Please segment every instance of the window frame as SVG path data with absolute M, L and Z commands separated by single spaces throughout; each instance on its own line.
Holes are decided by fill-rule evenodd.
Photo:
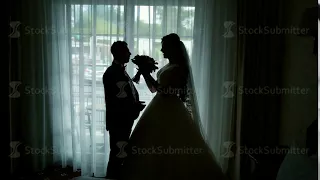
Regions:
M 143 6 L 150 6 L 150 0 L 138 0 L 133 3 L 130 3 L 134 0 L 107 0 L 109 1 L 103 0 L 95 0 L 95 5 L 131 5 L 136 6 L 134 5 Z M 174 5 L 189 6 L 195 6 L 195 2 L 198 1 L 202 1 L 200 0 L 179 0 L 175 1 L 169 0 L 152 0 L 152 5 L 155 6 Z M 80 0 L 69 0 L 69 4 L 89 5 L 92 5 L 92 0 L 86 0 L 88 1 Z
M 72 6 L 79 5 L 88 5 L 93 6 L 92 11 L 93 21 L 96 21 L 95 17 L 93 17 L 97 15 L 97 10 L 96 5 L 113 5 L 124 6 L 125 16 L 125 21 L 128 22 L 125 27 L 123 34 L 114 34 L 110 33 L 102 34 L 96 34 L 93 30 L 89 33 L 72 32 L 71 25 L 69 30 L 71 37 L 78 35 L 95 37 L 99 36 L 118 37 L 123 37 L 123 40 L 127 42 L 129 49 L 134 49 L 135 45 L 135 39 L 144 38 L 151 38 L 147 35 L 139 35 L 132 33 L 126 33 L 134 30 L 134 24 L 136 16 L 135 15 L 135 8 L 141 6 L 150 6 L 150 0 L 141 0 L 131 3 L 131 0 L 107 0 L 109 1 L 101 0 L 96 0 L 94 4 L 91 3 L 91 0 L 83 1 L 85 0 L 70 0 L 67 5 L 70 10 Z M 178 6 L 178 15 L 180 12 L 182 7 L 195 7 L 195 1 L 189 0 L 180 0 L 176 1 L 162 0 L 153 0 L 152 6 L 154 7 L 159 6 L 163 6 L 163 11 L 166 12 L 167 6 Z M 130 62 L 127 66 L 127 70 L 129 74 L 134 74 L 135 68 Z M 188 36 L 184 35 L 182 36 L 180 35 L 181 40 L 190 39 L 193 41 L 193 35 Z M 155 43 L 155 39 L 161 39 L 163 36 L 156 35 L 152 35 L 152 42 L 150 43 Z M 166 18 L 166 13 L 164 13 L 164 21 Z M 171 32 L 163 32 L 164 35 Z M 71 22 L 71 15 L 70 13 L 69 18 Z M 94 22 L 92 26 L 95 26 L 96 22 Z M 96 46 L 96 41 L 92 46 Z M 98 51 L 95 47 L 93 51 Z M 180 23 L 177 31 L 179 32 Z M 98 40 L 94 37 L 95 41 Z M 178 18 L 178 22 L 180 22 Z M 72 43 L 71 46 L 72 49 Z M 191 51 L 192 54 L 192 48 Z

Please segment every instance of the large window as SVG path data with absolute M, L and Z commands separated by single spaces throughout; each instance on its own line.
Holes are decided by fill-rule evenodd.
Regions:
M 94 142 L 97 150 L 97 155 L 101 150 L 101 157 L 97 157 L 96 160 L 103 160 L 102 164 L 107 159 L 104 155 L 107 147 L 105 134 L 104 101 L 104 92 L 102 80 L 103 74 L 107 67 L 111 65 L 113 58 L 110 49 L 112 43 L 118 40 L 125 40 L 128 44 L 133 57 L 137 54 L 149 55 L 158 61 L 159 69 L 168 62 L 163 57 L 161 50 L 161 38 L 165 35 L 173 32 L 179 34 L 186 46 L 191 57 L 192 53 L 194 20 L 195 7 L 191 4 L 161 4 L 162 1 L 155 1 L 155 5 L 135 4 L 130 4 L 125 6 L 120 4 L 106 4 L 84 5 L 74 4 L 66 7 L 70 19 L 71 25 L 70 45 L 72 62 L 72 76 L 73 104 L 75 111 L 76 122 L 83 122 L 79 120 L 84 118 L 85 124 L 86 142 L 93 142 L 92 139 L 95 138 Z M 139 92 L 140 99 L 148 104 L 153 96 L 149 91 L 143 79 L 135 86 Z M 135 73 L 136 69 L 132 63 L 128 63 L 127 68 L 128 73 L 132 78 Z M 84 107 L 84 117 L 80 111 L 81 107 Z M 96 168 L 104 168 L 103 164 L 100 166 Z M 152 75 L 156 78 L 156 72 Z
M 190 6 L 165 6 L 161 5 L 157 6 L 134 5 L 125 8 L 124 5 L 79 5 L 75 4 L 71 6 L 71 32 L 72 58 L 74 78 L 73 84 L 78 86 L 81 81 L 81 73 L 84 73 L 83 82 L 85 88 L 84 93 L 92 94 L 92 84 L 96 84 L 96 94 L 103 97 L 102 80 L 103 71 L 111 64 L 113 59 L 110 49 L 112 43 L 118 40 L 126 40 L 132 53 L 132 57 L 137 54 L 142 54 L 151 56 L 158 61 L 160 68 L 168 61 L 162 57 L 161 46 L 161 38 L 165 35 L 172 32 L 178 33 L 185 44 L 191 56 L 192 52 L 193 32 L 194 7 Z M 145 90 L 143 78 L 141 84 L 136 87 L 143 91 L 142 96 L 143 100 L 148 101 L 153 97 Z M 126 71 L 132 76 L 137 72 L 135 68 L 130 62 Z M 133 9 L 133 16 L 128 15 L 124 10 Z M 105 67 L 104 70 L 94 66 Z

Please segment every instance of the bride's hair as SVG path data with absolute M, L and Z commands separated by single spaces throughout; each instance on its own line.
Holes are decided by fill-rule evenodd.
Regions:
M 183 42 L 181 41 L 179 36 L 175 33 L 172 33 L 167 35 L 162 38 L 162 43 L 165 43 L 171 47 L 174 48 L 175 52 L 174 52 L 178 61 L 176 63 L 182 66 L 187 66 L 189 62 L 188 62 L 189 60 L 186 53 L 187 53 Z
M 162 38 L 162 42 L 164 42 L 174 48 L 176 49 L 175 54 L 176 54 L 179 61 L 177 62 L 180 67 L 183 68 L 186 74 L 185 82 L 183 82 L 183 86 L 182 89 L 179 94 L 179 98 L 184 102 L 187 102 L 188 98 L 188 87 L 187 85 L 190 73 L 188 70 L 189 60 L 188 54 L 185 48 L 184 44 L 180 39 L 180 38 L 177 34 L 173 33 L 167 35 Z
M 178 42 L 180 41 L 180 37 L 175 33 L 171 33 L 167 35 L 162 38 L 162 41 L 171 42 L 173 43 Z

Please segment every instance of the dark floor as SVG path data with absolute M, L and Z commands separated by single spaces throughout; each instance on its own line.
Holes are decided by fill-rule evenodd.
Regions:
M 71 167 L 62 168 L 58 166 L 56 167 L 50 167 L 42 171 L 36 173 L 30 174 L 21 175 L 21 174 L 12 177 L 9 179 L 16 180 L 67 180 L 76 179 L 76 177 L 80 177 L 81 173 L 81 171 L 80 170 L 75 172 L 73 172 L 73 168 Z

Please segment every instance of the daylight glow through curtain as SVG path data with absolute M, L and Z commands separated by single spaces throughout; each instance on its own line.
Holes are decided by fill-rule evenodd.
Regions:
M 133 56 L 137 54 L 149 55 L 158 61 L 160 68 L 168 62 L 161 54 L 161 38 L 170 33 L 177 33 L 186 45 L 190 55 L 196 83 L 202 121 L 205 127 L 208 140 L 224 170 L 228 167 L 225 159 L 220 157 L 224 150 L 222 146 L 229 138 L 232 114 L 232 98 L 223 98 L 223 81 L 233 81 L 234 57 L 231 51 L 235 39 L 227 39 L 222 36 L 225 30 L 223 24 L 228 18 L 236 19 L 228 15 L 232 12 L 222 12 L 221 7 L 228 7 L 222 1 L 216 0 L 104 0 L 53 0 L 52 5 L 52 27 L 57 31 L 52 38 L 53 54 L 51 86 L 59 89 L 59 95 L 53 97 L 52 101 L 53 119 L 53 139 L 59 153 L 54 153 L 54 160 L 64 166 L 69 165 L 82 170 L 82 175 L 86 176 L 105 177 L 106 169 L 109 153 L 109 140 L 108 133 L 105 129 L 105 115 L 104 94 L 102 80 L 102 76 L 105 70 L 113 61 L 110 51 L 110 47 L 113 42 L 119 40 L 126 40 Z M 153 97 L 143 80 L 136 86 L 142 100 L 148 104 Z M 127 72 L 132 78 L 136 71 L 132 63 L 128 63 Z

